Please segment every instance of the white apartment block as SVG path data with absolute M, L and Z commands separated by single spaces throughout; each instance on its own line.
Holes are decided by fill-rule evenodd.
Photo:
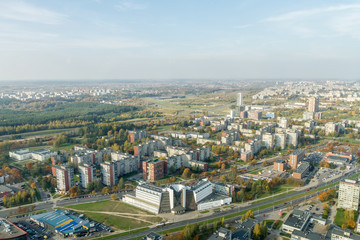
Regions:
M 116 169 L 117 177 L 122 176 L 129 173 L 138 171 L 140 167 L 140 163 L 139 156 L 134 156 L 127 153 L 117 152 L 112 152 L 111 155 L 112 162 L 115 164 Z
M 107 186 L 114 186 L 116 183 L 117 177 L 115 164 L 112 162 L 103 162 L 105 163 L 101 163 L 100 166 L 102 177 L 102 183 Z
M 338 208 L 350 209 L 355 210 L 357 211 L 359 206 L 360 186 L 359 182 L 356 181 L 356 180 L 346 179 L 345 180 L 340 182 L 338 198 Z
M 64 166 L 56 166 L 56 171 L 57 187 L 58 191 L 60 191 L 67 192 L 70 188 L 74 186 L 74 169 L 70 167 Z
M 84 164 L 80 164 L 78 170 L 79 168 L 80 178 L 80 184 L 83 188 L 87 188 L 88 184 L 93 181 L 96 176 L 96 169 L 94 165 L 85 163 Z

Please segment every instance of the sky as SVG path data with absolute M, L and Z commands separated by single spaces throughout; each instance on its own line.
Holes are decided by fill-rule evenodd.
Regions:
M 281 0 L 154 0 L 148 1 L 140 0 L 0 0 L 0 80 L 6 81 L 19 80 L 70 80 L 135 79 L 328 79 L 360 79 L 360 0 Z

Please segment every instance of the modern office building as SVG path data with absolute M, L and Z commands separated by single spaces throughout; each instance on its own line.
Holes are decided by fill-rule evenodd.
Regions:
M 183 213 L 187 210 L 203 210 L 224 205 L 225 204 L 230 204 L 232 200 L 231 196 L 229 194 L 232 188 L 228 189 L 227 187 L 216 186 L 211 182 L 206 179 L 204 179 L 191 186 L 187 186 L 180 184 L 173 184 L 167 187 L 162 188 L 147 184 L 141 184 L 136 187 L 135 194 L 128 194 L 123 196 L 123 201 L 134 206 L 138 207 L 157 214 L 160 213 L 170 212 L 174 214 L 179 214 Z
M 104 162 L 100 164 L 100 168 L 102 177 L 102 183 L 107 186 L 112 186 L 116 185 L 117 181 L 117 176 L 115 164 L 112 162 Z
M 358 181 L 349 179 L 345 179 L 345 180 L 340 182 L 339 188 L 338 199 L 338 208 L 349 209 L 351 209 L 357 211 L 359 206 L 360 187 L 360 183 Z
M 87 188 L 88 184 L 93 181 L 96 177 L 96 169 L 94 165 L 86 163 L 82 163 L 84 164 L 80 164 L 78 168 L 80 177 L 80 184 L 83 188 Z
M 67 192 L 70 188 L 74 186 L 74 170 L 72 167 L 64 166 L 54 166 L 55 170 L 56 169 L 57 191 Z

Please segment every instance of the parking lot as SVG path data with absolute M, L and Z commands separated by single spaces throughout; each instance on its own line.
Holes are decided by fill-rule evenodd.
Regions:
M 29 240 L 44 239 L 45 235 L 47 239 L 51 239 L 53 235 L 54 234 L 49 231 L 46 231 L 45 229 L 40 226 L 36 225 L 36 224 L 29 220 L 21 220 L 21 221 L 14 223 L 16 225 L 28 233 L 28 238 Z

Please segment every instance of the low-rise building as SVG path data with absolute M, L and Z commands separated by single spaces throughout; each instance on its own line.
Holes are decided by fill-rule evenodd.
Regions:
M 282 231 L 289 234 L 293 234 L 291 233 L 295 230 L 301 231 L 305 231 L 304 230 L 310 221 L 311 215 L 309 212 L 300 210 L 298 209 L 294 209 L 290 214 L 283 224 L 281 228 Z
M 9 240 L 26 240 L 28 239 L 27 232 L 26 232 L 8 220 L 3 218 L 0 218 L 0 239 Z
M 279 160 L 274 161 L 274 170 L 283 172 L 285 171 L 287 167 L 286 168 L 287 164 L 286 161 L 282 159 L 277 159 Z
M 294 172 L 293 173 L 293 178 L 298 179 L 303 179 L 308 172 L 309 172 L 310 168 L 310 164 L 307 162 L 302 162 L 300 166 L 296 168 Z
M 247 240 L 253 239 L 252 238 L 254 228 L 259 222 L 258 220 L 250 218 L 247 218 L 241 223 L 237 226 L 235 230 L 232 234 L 232 239 Z
M 220 227 L 217 231 L 210 236 L 207 240 L 232 240 L 232 234 L 231 230 L 229 230 L 225 228 Z

